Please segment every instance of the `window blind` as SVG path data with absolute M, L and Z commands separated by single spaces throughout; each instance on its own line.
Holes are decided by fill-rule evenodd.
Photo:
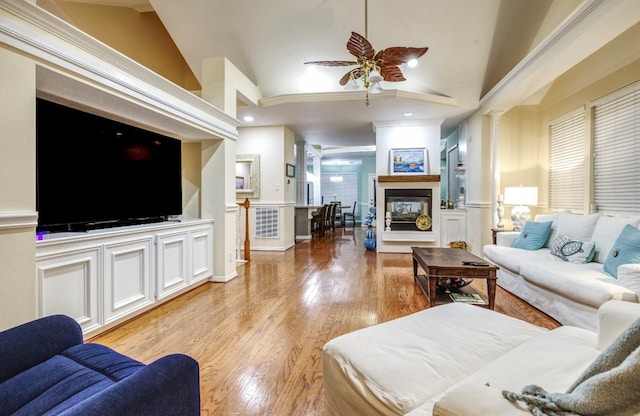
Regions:
M 597 212 L 613 214 L 640 214 L 640 81 L 630 86 L 608 95 L 592 103 L 594 146 L 594 201 Z
M 585 108 L 581 107 L 551 121 L 549 126 L 550 148 L 550 199 L 549 203 L 551 212 L 568 209 L 575 213 L 584 213 L 584 205 L 585 179 L 584 172 L 585 166 L 584 162 L 585 136 Z

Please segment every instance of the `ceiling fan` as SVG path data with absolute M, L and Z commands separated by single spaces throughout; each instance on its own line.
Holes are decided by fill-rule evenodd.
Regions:
M 305 64 L 328 66 L 349 66 L 356 65 L 357 67 L 347 72 L 339 81 L 340 85 L 350 87 L 358 88 L 356 80 L 361 78 L 365 88 L 373 93 L 381 91 L 380 81 L 398 82 L 406 80 L 399 66 L 424 55 L 429 47 L 390 47 L 376 52 L 369 41 L 363 36 L 353 31 L 346 47 L 349 52 L 356 57 L 356 61 L 315 61 L 305 62 Z

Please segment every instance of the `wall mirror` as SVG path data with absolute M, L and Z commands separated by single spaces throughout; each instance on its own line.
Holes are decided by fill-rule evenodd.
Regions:
M 238 154 L 236 156 L 235 183 L 236 193 L 239 198 L 260 198 L 260 179 L 259 175 L 260 171 L 260 154 Z

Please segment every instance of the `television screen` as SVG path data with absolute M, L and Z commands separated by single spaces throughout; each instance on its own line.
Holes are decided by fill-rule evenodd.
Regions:
M 181 144 L 178 140 L 38 98 L 36 115 L 37 151 L 37 203 L 39 231 L 72 231 L 139 223 L 161 221 L 172 215 L 182 214 L 181 167 Z

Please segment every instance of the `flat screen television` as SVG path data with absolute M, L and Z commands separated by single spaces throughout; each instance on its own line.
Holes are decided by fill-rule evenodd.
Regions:
M 181 164 L 181 144 L 179 140 L 65 106 L 43 99 L 38 99 L 36 110 L 36 150 L 37 154 L 36 199 L 38 215 L 37 231 L 84 231 L 92 229 L 162 221 L 182 213 Z

